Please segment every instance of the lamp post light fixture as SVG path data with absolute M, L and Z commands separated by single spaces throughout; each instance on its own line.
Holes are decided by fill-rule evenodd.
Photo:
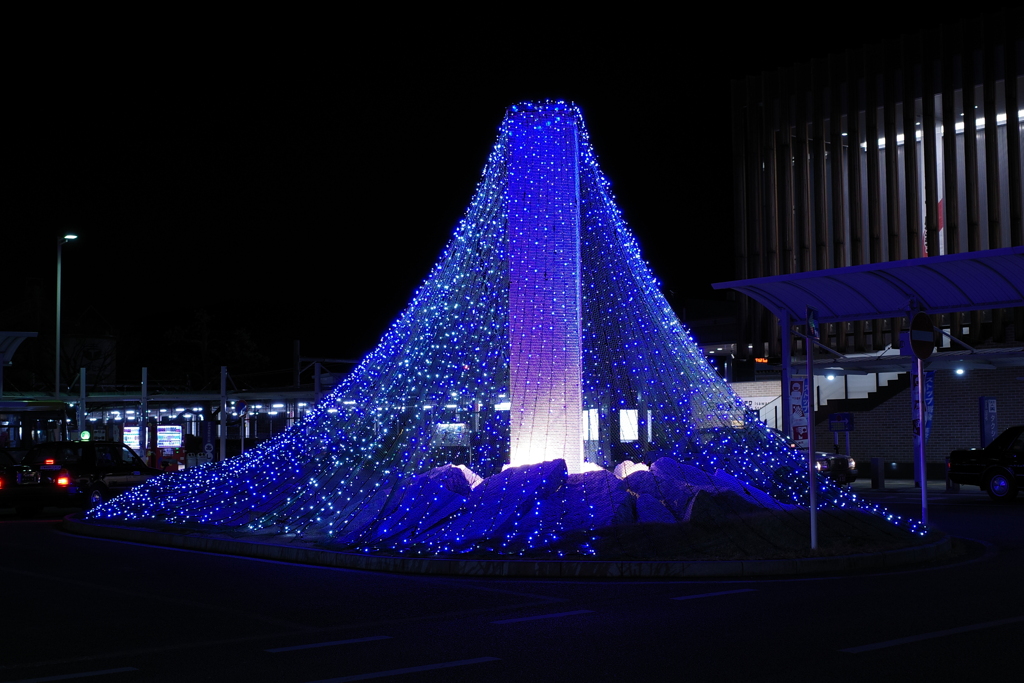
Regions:
M 60 398 L 60 358 L 61 336 L 61 289 L 62 267 L 62 247 L 64 243 L 77 239 L 77 235 L 73 233 L 68 233 L 58 240 L 57 249 L 57 277 L 56 300 L 56 323 L 55 346 L 56 350 L 55 357 L 55 398 Z

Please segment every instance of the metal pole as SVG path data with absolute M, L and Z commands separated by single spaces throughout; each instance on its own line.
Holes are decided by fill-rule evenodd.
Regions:
M 147 452 L 149 447 L 148 438 L 148 421 L 147 417 L 148 407 L 148 368 L 143 366 L 142 371 L 141 394 L 141 414 L 139 420 L 140 429 L 139 432 L 141 454 L 143 458 L 147 458 Z M 154 457 L 154 464 L 159 461 Z
M 227 380 L 227 370 L 226 366 L 221 366 L 220 389 L 220 453 L 219 460 L 222 461 L 226 460 L 227 419 L 226 409 L 227 407 L 226 384 Z
M 60 357 L 61 335 L 61 308 L 62 278 L 62 247 L 64 243 L 77 238 L 77 234 L 67 233 L 58 240 L 57 255 L 56 309 L 55 351 L 55 398 L 59 399 L 60 395 Z
M 86 368 L 80 368 L 80 378 L 79 382 L 80 386 L 80 393 L 78 409 L 78 419 L 79 435 L 86 427 L 85 421 L 87 412 L 86 407 Z
M 792 359 L 792 333 L 791 329 L 792 323 L 788 310 L 780 314 L 782 367 L 781 374 L 780 396 L 788 396 L 790 379 L 792 375 L 791 363 Z M 788 402 L 782 409 L 782 421 L 781 426 L 777 419 L 775 424 L 785 436 L 792 437 L 791 417 Z
M 61 335 L 61 293 L 62 271 L 62 245 L 66 240 L 62 238 L 58 241 L 57 254 L 56 306 L 55 359 L 55 388 L 54 395 L 57 400 L 60 396 L 60 357 Z
M 322 396 L 321 377 L 321 364 L 317 361 L 314 365 L 314 392 L 317 403 L 321 400 Z
M 924 381 L 923 362 L 921 358 L 916 358 L 918 379 L 917 388 L 917 409 L 918 436 L 916 457 L 920 476 L 921 490 L 922 524 L 927 525 L 928 521 L 927 477 L 926 472 L 925 456 Z
M 815 424 L 814 415 L 815 411 L 814 394 L 813 355 L 813 342 L 809 337 L 805 337 L 807 388 L 809 400 L 808 405 L 808 466 L 809 470 L 811 546 L 812 551 L 818 547 L 816 509 L 817 505 L 816 480 L 816 472 L 814 458 L 814 438 Z

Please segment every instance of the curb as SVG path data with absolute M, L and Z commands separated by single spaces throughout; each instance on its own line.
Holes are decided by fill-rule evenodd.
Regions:
M 454 559 L 366 555 L 272 543 L 221 538 L 196 534 L 170 533 L 143 528 L 112 525 L 83 521 L 71 514 L 63 519 L 63 529 L 77 535 L 300 564 L 382 572 L 476 577 L 547 578 L 730 578 L 809 576 L 887 569 L 945 558 L 951 553 L 952 543 L 947 536 L 929 544 L 895 550 L 844 556 L 763 560 L 704 561 L 636 561 L 508 560 Z

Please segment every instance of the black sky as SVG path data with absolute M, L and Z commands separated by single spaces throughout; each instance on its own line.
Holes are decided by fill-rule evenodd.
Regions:
M 92 324 L 134 339 L 129 363 L 159 365 L 159 344 L 149 343 L 202 308 L 221 326 L 248 328 L 273 366 L 289 364 L 292 338 L 302 340 L 304 353 L 353 358 L 367 352 L 405 304 L 433 263 L 471 197 L 506 106 L 527 98 L 571 99 L 581 106 L 597 156 L 628 221 L 673 304 L 713 296 L 710 282 L 732 279 L 729 84 L 732 79 L 868 42 L 855 23 L 848 32 L 825 34 L 820 25 L 755 15 L 740 21 L 723 11 L 706 10 L 703 19 L 645 16 L 590 26 L 567 24 L 568 18 L 520 17 L 522 32 L 490 33 L 493 21 L 471 29 L 425 29 L 444 17 L 410 18 L 402 28 L 311 17 L 278 25 L 272 16 L 251 32 L 232 26 L 107 36 L 44 36 L 14 66 L 9 105 L 16 119 L 6 162 L 12 176 L 3 222 L 2 259 L 8 295 L 0 310 L 13 310 L 25 282 L 38 282 L 45 322 L 51 318 L 57 235 L 72 228 L 82 237 L 64 250 L 64 325 Z

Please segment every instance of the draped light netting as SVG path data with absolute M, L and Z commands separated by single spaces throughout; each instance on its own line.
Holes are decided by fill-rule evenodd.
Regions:
M 805 529 L 809 487 L 805 455 L 795 452 L 754 417 L 709 364 L 665 300 L 600 171 L 578 108 L 566 102 L 519 103 L 508 110 L 472 201 L 441 256 L 404 311 L 376 346 L 304 419 L 289 430 L 235 458 L 161 476 L 90 512 L 88 517 L 247 532 L 255 536 L 292 535 L 351 551 L 442 555 L 475 552 L 536 555 L 595 555 L 598 529 L 641 524 L 731 524 L 765 516 Z M 509 242 L 521 224 L 546 236 L 549 217 L 516 207 L 532 192 L 576 230 L 578 255 L 566 292 L 578 310 L 554 337 L 539 329 L 516 330 L 510 319 L 521 321 L 524 296 L 510 263 L 530 265 L 543 283 L 559 275 Z M 534 363 L 537 351 L 512 349 L 523 341 L 564 347 L 576 334 L 579 380 L 551 380 L 579 398 L 533 412 L 529 434 L 512 434 L 522 410 L 512 392 L 513 377 L 527 377 L 519 366 Z M 540 448 L 567 448 L 581 459 L 545 458 L 509 466 L 512 439 L 539 438 Z M 819 477 L 819 507 L 869 509 L 849 491 Z M 539 136 L 552 121 L 561 132 L 552 158 L 533 153 L 549 143 Z M 545 425 L 546 414 L 570 417 L 570 423 Z

